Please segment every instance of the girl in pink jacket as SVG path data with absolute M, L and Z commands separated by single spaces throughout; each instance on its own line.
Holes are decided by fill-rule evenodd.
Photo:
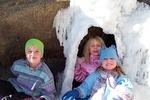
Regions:
M 99 56 L 99 52 L 101 48 L 101 47 L 105 46 L 104 41 L 98 36 L 94 36 L 96 37 L 91 37 L 86 43 L 84 46 L 83 53 L 83 57 L 78 57 L 76 61 L 74 75 L 73 87 L 77 87 L 78 86 L 84 81 L 87 76 L 93 72 L 99 67 L 100 63 Z

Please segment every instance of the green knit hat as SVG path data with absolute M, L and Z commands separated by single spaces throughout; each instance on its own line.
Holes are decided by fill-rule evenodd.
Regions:
M 34 45 L 35 47 L 36 45 L 37 49 L 38 47 L 41 52 L 43 56 L 44 52 L 44 44 L 42 43 L 43 42 L 38 39 L 32 38 L 28 40 L 27 41 L 25 45 L 25 52 L 27 49 L 28 48 Z

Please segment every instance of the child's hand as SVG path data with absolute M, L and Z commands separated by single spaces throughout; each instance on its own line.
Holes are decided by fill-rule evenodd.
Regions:
M 81 82 L 85 79 L 88 74 L 85 69 L 80 66 L 78 66 L 75 70 L 75 80 L 79 82 Z

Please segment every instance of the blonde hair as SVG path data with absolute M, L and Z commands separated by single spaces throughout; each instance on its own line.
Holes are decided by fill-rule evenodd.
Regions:
M 96 37 L 90 37 L 86 44 L 84 46 L 83 50 L 83 54 L 85 58 L 86 62 L 89 62 L 90 52 L 90 46 L 93 40 L 95 40 L 101 44 L 101 47 L 104 47 L 105 45 L 105 44 L 102 38 L 98 36 L 94 36 Z

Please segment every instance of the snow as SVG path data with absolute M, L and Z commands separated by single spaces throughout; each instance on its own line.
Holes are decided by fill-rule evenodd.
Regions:
M 87 33 L 88 28 L 91 26 L 97 26 L 103 28 L 104 33 L 110 33 L 115 35 L 115 39 L 117 44 L 117 49 L 120 57 L 122 61 L 123 68 L 127 74 L 134 84 L 134 93 L 135 95 L 134 100 L 148 100 L 150 97 L 149 93 L 150 91 L 150 66 L 149 68 L 150 62 L 150 41 L 149 37 L 150 27 L 149 29 L 150 23 L 150 8 L 147 4 L 137 2 L 137 0 L 124 0 L 126 1 L 118 0 L 70 0 L 70 5 L 68 8 L 59 10 L 54 20 L 54 26 L 56 30 L 58 40 L 60 41 L 60 45 L 64 47 L 64 54 L 66 58 L 66 63 L 64 72 L 62 88 L 61 93 L 62 95 L 69 90 L 71 90 L 73 77 L 74 73 L 74 67 L 80 42 Z

